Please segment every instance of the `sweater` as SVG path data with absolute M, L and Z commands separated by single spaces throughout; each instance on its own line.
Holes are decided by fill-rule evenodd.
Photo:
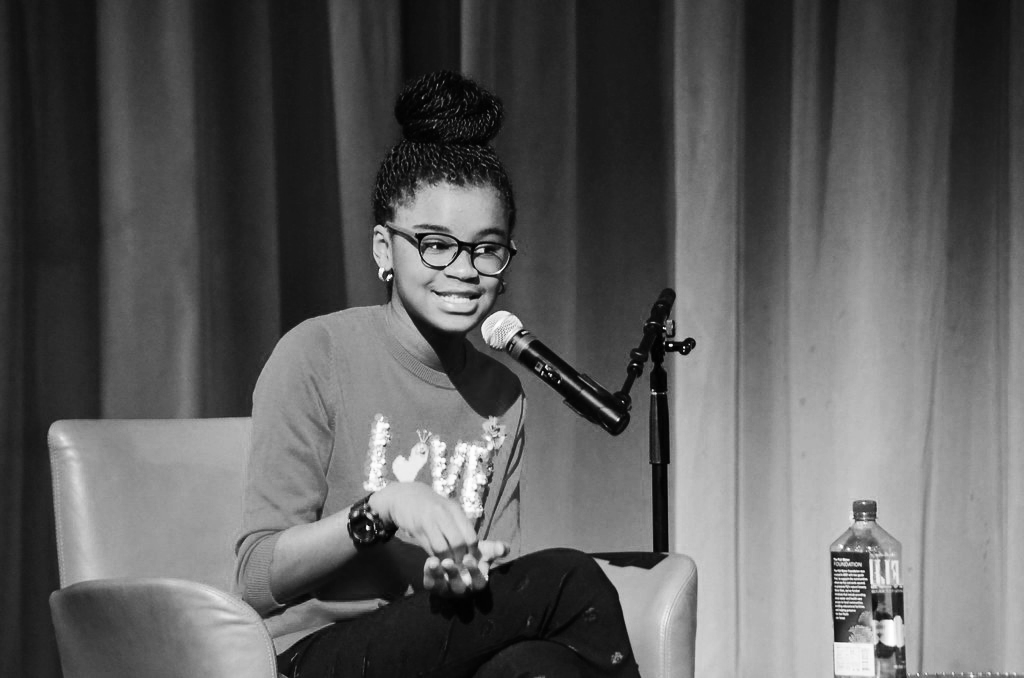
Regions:
M 275 543 L 283 529 L 339 512 L 373 491 L 397 480 L 423 482 L 459 502 L 475 525 L 480 539 L 499 539 L 510 543 L 513 556 L 519 552 L 519 485 L 524 436 L 525 397 L 519 379 L 505 366 L 466 343 L 467 362 L 458 373 L 444 373 L 422 363 L 401 344 L 398 323 L 388 306 L 352 308 L 305 321 L 281 338 L 260 374 L 253 395 L 252 436 L 246 472 L 242 524 L 235 546 L 237 591 L 265 620 L 279 652 L 306 634 L 329 623 L 363 614 L 422 586 L 422 567 L 427 554 L 400 530 L 393 540 L 358 552 L 324 587 L 297 600 L 275 601 L 268 584 Z

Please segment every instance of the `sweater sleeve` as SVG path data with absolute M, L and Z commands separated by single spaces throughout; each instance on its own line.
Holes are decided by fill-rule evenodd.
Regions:
M 307 321 L 286 334 L 277 345 L 261 373 L 253 394 L 252 436 L 245 478 L 242 525 L 235 547 L 236 561 L 236 587 L 242 598 L 264 616 L 280 608 L 283 601 L 275 601 L 270 588 L 270 569 L 277 540 L 281 532 L 289 527 L 318 520 L 327 492 L 326 472 L 332 451 L 334 423 L 330 417 L 337 387 L 333 375 L 330 338 L 326 330 L 314 321 Z

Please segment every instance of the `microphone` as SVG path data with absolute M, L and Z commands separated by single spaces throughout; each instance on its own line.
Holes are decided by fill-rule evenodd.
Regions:
M 600 426 L 613 435 L 617 435 L 627 428 L 629 421 L 627 406 L 586 375 L 578 373 L 523 327 L 522 323 L 516 316 L 504 311 L 497 311 L 486 319 L 481 328 L 483 339 L 492 349 L 503 351 L 532 371 L 562 395 L 567 406 L 584 418 Z

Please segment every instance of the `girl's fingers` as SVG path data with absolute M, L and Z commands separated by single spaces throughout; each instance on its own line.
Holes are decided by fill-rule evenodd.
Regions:
M 508 555 L 510 548 L 506 543 L 499 541 L 483 540 L 478 543 L 479 557 L 480 563 L 486 563 L 488 567 L 496 560 Z
M 435 556 L 440 559 L 450 555 L 450 546 L 442 528 L 437 525 L 430 525 L 425 527 L 422 536 L 420 540 L 421 544 L 431 556 Z
M 481 542 L 480 555 L 479 559 L 472 553 L 465 554 L 459 561 L 447 556 L 442 558 L 435 556 L 428 557 L 424 564 L 424 588 L 438 595 L 458 597 L 484 590 L 488 585 L 491 558 L 498 557 L 507 553 L 507 546 L 500 542 Z
M 463 560 L 463 577 L 468 577 L 468 585 L 471 591 L 480 591 L 486 588 L 488 581 L 487 566 L 486 562 L 478 562 L 472 555 L 467 555 Z
M 425 589 L 437 593 L 443 593 L 447 587 L 445 576 L 440 564 L 440 560 L 435 557 L 429 557 L 424 564 L 423 584 Z
M 447 579 L 448 588 L 452 595 L 457 596 L 461 596 L 466 593 L 468 586 L 466 580 L 463 578 L 461 569 L 451 558 L 446 558 L 441 561 L 441 566 Z

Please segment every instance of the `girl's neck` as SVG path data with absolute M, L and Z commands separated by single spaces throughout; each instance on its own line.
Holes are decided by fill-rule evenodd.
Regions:
M 414 319 L 404 310 L 397 309 L 393 303 L 389 303 L 385 306 L 389 325 L 396 339 L 409 353 L 427 367 L 450 374 L 460 373 L 466 364 L 466 339 L 464 335 L 432 332 Z

